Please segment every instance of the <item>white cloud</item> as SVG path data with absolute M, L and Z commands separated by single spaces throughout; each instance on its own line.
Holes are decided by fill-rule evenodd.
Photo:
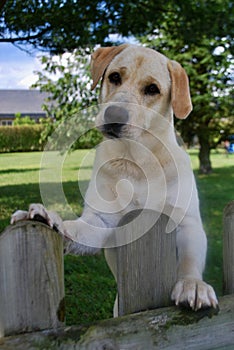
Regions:
M 27 63 L 22 66 L 21 69 L 19 76 L 19 79 L 20 77 L 21 75 L 21 79 L 18 80 L 17 87 L 18 88 L 30 88 L 32 84 L 33 84 L 37 81 L 38 77 L 39 76 L 35 73 L 38 71 L 40 71 L 42 70 L 42 66 L 38 58 L 36 56 L 31 63 Z
M 26 89 L 31 87 L 34 83 L 36 83 L 38 77 L 35 73 L 31 73 L 31 74 L 25 76 L 17 83 L 16 87 L 20 89 L 23 88 L 21 89 Z
M 40 61 L 40 56 L 45 55 L 43 54 L 39 52 L 35 55 L 32 56 L 23 51 L 22 51 L 15 47 L 11 44 L 0 44 L 0 89 L 28 89 L 36 82 L 38 78 L 37 71 L 42 71 L 43 66 Z M 65 53 L 61 57 L 57 56 L 53 56 L 53 61 L 67 65 L 69 59 L 72 60 L 73 55 L 70 53 Z M 55 80 L 60 77 L 60 73 L 54 74 L 47 74 L 51 79 Z
M 31 56 L 25 52 L 21 51 L 12 45 L 8 44 L 0 44 L 0 89 L 25 89 L 30 88 L 33 83 L 37 80 L 37 76 L 35 71 L 41 71 L 42 67 L 40 62 L 37 56 Z

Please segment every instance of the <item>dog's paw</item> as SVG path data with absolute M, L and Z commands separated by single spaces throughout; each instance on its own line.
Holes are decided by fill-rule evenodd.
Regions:
M 49 213 L 44 207 L 43 205 L 39 204 L 31 204 L 28 211 L 25 211 L 17 210 L 11 217 L 10 223 L 13 224 L 17 223 L 18 221 L 27 220 L 34 220 L 42 222 L 53 228 L 56 223 L 52 216 Z
M 23 220 L 32 220 L 44 223 L 50 227 L 62 236 L 67 245 L 72 239 L 65 228 L 64 224 L 61 218 L 57 213 L 52 211 L 48 211 L 42 204 L 31 204 L 28 211 L 23 211 L 19 210 L 14 213 L 11 217 L 10 223 L 13 224 Z
M 218 301 L 216 297 L 215 293 L 212 287 L 201 280 L 193 279 L 180 279 L 176 284 L 172 292 L 171 298 L 174 300 L 176 305 L 182 304 L 189 305 L 192 309 L 196 311 L 202 308 L 212 307 L 216 308 L 218 305 Z
M 28 211 L 24 211 L 18 210 L 14 213 L 12 214 L 11 218 L 10 223 L 13 224 L 17 223 L 18 221 L 27 220 L 34 220 L 41 221 L 47 224 L 51 227 L 53 227 L 53 220 L 51 219 L 49 214 L 47 210 L 40 204 L 31 204 Z
M 11 217 L 10 224 L 12 224 L 12 225 L 19 221 L 25 220 L 29 220 L 28 213 L 27 211 L 17 210 L 17 211 L 13 213 Z

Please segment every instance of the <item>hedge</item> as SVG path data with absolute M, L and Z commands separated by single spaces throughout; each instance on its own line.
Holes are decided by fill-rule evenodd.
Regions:
M 40 141 L 40 136 L 42 131 L 44 127 L 43 125 L 23 125 L 19 126 L 0 126 L 0 153 L 7 152 L 33 151 L 39 151 L 43 150 L 43 145 Z
M 0 153 L 9 152 L 13 152 L 42 151 L 47 140 L 41 142 L 41 134 L 45 127 L 44 125 L 36 125 L 31 125 L 9 126 L 0 126 Z M 96 146 L 102 140 L 102 136 L 100 132 L 96 129 L 92 129 L 81 136 L 73 145 L 72 149 L 79 149 L 92 148 Z M 57 146 L 59 150 L 59 145 L 55 145 L 56 148 Z
M 80 138 L 74 143 L 73 148 L 74 149 L 89 149 L 93 148 L 101 142 L 103 138 L 103 136 L 100 131 L 96 130 L 98 129 L 92 128 L 94 129 L 91 129 L 84 134 L 80 136 Z

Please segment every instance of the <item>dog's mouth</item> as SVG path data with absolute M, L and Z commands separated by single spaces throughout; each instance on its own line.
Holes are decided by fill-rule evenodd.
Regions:
M 100 128 L 100 129 L 104 135 L 105 136 L 109 138 L 115 139 L 123 137 L 123 131 L 129 120 L 129 113 L 127 109 L 118 104 L 111 104 L 109 105 L 108 105 L 104 112 L 103 117 L 103 123 Z
M 101 132 L 102 132 L 105 137 L 113 139 L 120 138 L 123 136 L 123 128 L 125 125 L 126 124 L 116 123 L 112 123 L 108 124 L 105 124 L 103 125 L 99 128 Z

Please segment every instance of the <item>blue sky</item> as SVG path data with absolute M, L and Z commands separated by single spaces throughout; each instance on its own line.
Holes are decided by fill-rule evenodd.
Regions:
M 42 69 L 39 58 L 43 53 L 36 51 L 31 55 L 9 43 L 0 43 L 0 89 L 27 89 L 31 87 L 31 85 L 37 81 L 36 71 L 41 71 Z M 128 42 L 136 44 L 138 43 L 134 37 L 124 38 L 119 35 L 112 34 L 109 38 L 113 41 L 117 41 L 121 40 L 124 42 Z
M 26 89 L 30 87 L 37 79 L 37 75 L 33 72 L 41 70 L 41 65 L 38 56 L 40 56 L 39 52 L 30 55 L 23 51 L 17 48 L 11 44 L 5 43 L 1 43 L 0 46 L 0 89 Z

